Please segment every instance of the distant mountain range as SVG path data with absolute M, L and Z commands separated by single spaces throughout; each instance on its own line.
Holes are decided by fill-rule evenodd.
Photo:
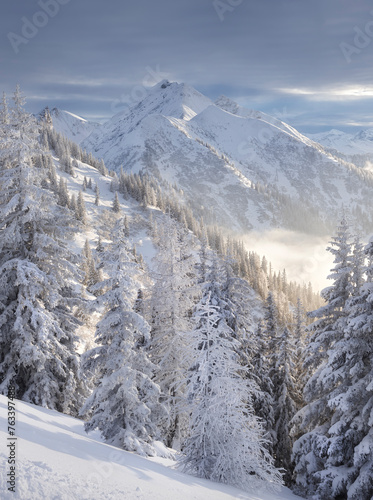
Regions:
M 336 150 L 347 155 L 354 155 L 373 154 L 373 129 L 362 130 L 354 134 L 347 133 L 334 129 L 327 132 L 309 135 L 311 139 L 327 148 Z
M 103 158 L 108 167 L 118 171 L 122 167 L 127 171 L 148 172 L 179 186 L 192 202 L 196 212 L 228 229 L 246 233 L 253 229 L 283 228 L 316 234 L 327 234 L 333 229 L 344 207 L 363 232 L 373 231 L 371 188 L 373 184 L 373 175 L 364 163 L 373 151 L 373 131 L 366 131 L 354 136 L 336 131 L 306 137 L 289 125 L 261 112 L 243 108 L 224 95 L 214 102 L 186 84 L 172 83 L 165 80 L 150 89 L 144 99 L 125 112 L 119 113 L 102 125 L 88 122 L 64 111 L 51 110 L 54 127 L 99 158 Z M 352 163 L 353 155 L 358 155 L 356 163 Z

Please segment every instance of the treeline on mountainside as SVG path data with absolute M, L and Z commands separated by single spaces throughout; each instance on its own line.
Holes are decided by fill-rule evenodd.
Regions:
M 197 219 L 180 189 L 150 175 L 108 172 L 102 160 L 97 160 L 54 131 L 47 110 L 39 123 L 23 110 L 24 100 L 18 86 L 10 107 L 4 94 L 0 108 L 0 392 L 6 395 L 12 385 L 19 399 L 83 418 L 87 432 L 97 428 L 108 443 L 145 455 L 157 455 L 161 444 L 175 450 L 180 468 L 190 474 L 246 488 L 266 483 L 294 485 L 298 493 L 325 499 L 370 499 L 373 493 L 372 391 L 372 243 L 365 250 L 358 239 L 351 236 L 344 218 L 329 248 L 336 260 L 330 277 L 334 284 L 323 292 L 323 302 L 309 286 L 287 281 L 286 272 L 276 273 L 266 259 L 246 250 L 242 242 L 223 235 L 218 227 Z M 99 183 L 85 176 L 78 196 L 69 193 L 65 177 L 74 175 L 81 162 L 91 165 L 109 180 L 113 198 L 111 210 L 101 207 Z M 86 239 L 81 256 L 71 251 L 74 237 L 90 230 L 92 221 L 85 210 L 84 193 L 89 190 L 95 195 L 97 244 Z M 136 223 L 149 232 L 157 251 L 150 271 L 130 240 Z M 137 222 L 122 213 L 121 199 L 139 203 Z M 79 333 L 85 328 L 95 328 L 95 340 L 87 342 L 84 349 Z M 52 154 L 59 159 L 60 176 L 57 169 Z
M 334 228 L 335 217 L 331 214 L 332 218 L 326 220 L 320 214 L 318 209 L 306 198 L 295 198 L 285 193 L 274 184 L 270 184 L 258 167 L 253 164 L 249 164 L 250 169 L 256 177 L 255 181 L 246 179 L 230 159 L 228 154 L 221 153 L 211 144 L 196 137 L 195 140 L 210 151 L 236 173 L 237 176 L 243 178 L 249 187 L 262 195 L 271 208 L 271 212 L 276 213 L 271 222 L 290 230 L 305 232 L 309 234 L 329 234 Z M 373 185 L 373 177 L 369 169 L 361 168 L 369 164 L 371 158 L 367 155 L 356 155 L 352 156 L 353 163 L 346 161 L 345 156 L 333 150 L 334 159 L 343 163 L 348 171 L 352 172 L 364 182 L 364 198 L 366 202 L 363 208 L 357 204 L 351 208 L 351 213 L 358 222 L 360 228 L 366 232 L 373 231 L 373 219 L 372 215 L 373 204 L 370 200 L 369 192 Z M 209 212 L 204 207 L 206 221 L 209 217 Z M 352 182 L 347 189 L 353 191 L 355 187 Z M 177 127 L 180 132 L 185 133 L 182 128 Z M 197 211 L 201 211 L 201 207 L 196 207 Z M 189 203 L 194 206 L 192 199 Z

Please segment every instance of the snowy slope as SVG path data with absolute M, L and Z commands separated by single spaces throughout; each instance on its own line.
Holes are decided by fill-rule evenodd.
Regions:
M 294 500 L 299 499 L 284 487 L 278 493 L 263 492 L 245 492 L 232 487 L 189 476 L 176 470 L 173 460 L 160 458 L 147 459 L 102 443 L 96 431 L 87 435 L 84 431 L 83 422 L 56 412 L 18 401 L 16 403 L 16 494 L 7 491 L 6 475 L 9 471 L 7 443 L 7 399 L 0 395 L 0 497 L 5 500 L 10 499 L 33 500 L 120 500 L 227 500 L 231 499 L 264 500 Z
M 78 161 L 78 167 L 74 167 L 75 177 L 73 177 L 58 168 L 57 173 L 59 177 L 63 177 L 67 182 L 69 194 L 75 194 L 76 197 L 82 188 L 84 177 L 92 180 L 93 186 L 99 186 L 100 197 L 99 206 L 95 206 L 95 194 L 93 190 L 88 189 L 82 193 L 87 212 L 88 220 L 87 224 L 76 237 L 76 251 L 81 251 L 83 247 L 86 238 L 90 241 L 92 248 L 97 245 L 99 234 L 99 219 L 105 210 L 111 212 L 114 195 L 110 190 L 111 178 L 103 176 L 94 167 Z M 150 265 L 151 261 L 155 254 L 155 249 L 147 232 L 142 229 L 140 224 L 132 226 L 130 238 L 130 243 L 135 245 L 143 256 L 146 263 Z M 141 219 L 142 210 L 134 199 L 124 200 L 122 196 L 119 196 L 121 211 L 121 216 L 127 216 L 131 225 L 132 219 Z M 57 168 L 59 164 L 55 157 Z M 154 209 L 155 213 L 159 211 Z
M 50 112 L 54 129 L 69 139 L 79 144 L 85 139 L 94 131 L 100 127 L 100 124 L 88 121 L 72 113 L 54 107 Z
M 261 112 L 246 110 L 227 98 L 222 97 L 215 104 L 187 85 L 164 81 L 152 88 L 147 97 L 126 113 L 116 115 L 81 144 L 97 157 L 102 157 L 110 168 L 150 172 L 177 183 L 194 202 L 197 211 L 201 211 L 201 206 L 208 207 L 220 224 L 228 228 L 246 232 L 252 229 L 266 229 L 280 227 L 297 230 L 303 224 L 303 230 L 311 232 L 328 232 L 340 215 L 342 205 L 350 207 L 362 206 L 367 213 L 372 212 L 370 190 L 361 177 L 360 169 L 347 164 L 288 125 Z M 300 220 L 295 221 L 294 213 Z

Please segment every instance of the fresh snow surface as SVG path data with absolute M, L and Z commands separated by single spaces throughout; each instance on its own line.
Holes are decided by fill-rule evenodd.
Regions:
M 10 499 L 33 500 L 153 500 L 226 500 L 232 499 L 251 500 L 293 500 L 300 499 L 284 487 L 278 493 L 263 492 L 245 492 L 232 487 L 193 477 L 175 470 L 175 464 L 172 460 L 163 458 L 144 458 L 103 443 L 96 431 L 86 435 L 82 421 L 47 409 L 16 401 L 16 493 L 8 492 L 6 475 L 9 470 L 8 460 L 7 407 L 7 398 L 0 395 L 0 471 L 0 498 L 6 500 Z

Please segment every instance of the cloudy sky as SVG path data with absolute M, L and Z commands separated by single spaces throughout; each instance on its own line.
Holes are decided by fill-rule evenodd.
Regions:
M 37 112 L 47 105 L 60 107 L 90 119 L 101 120 L 109 118 L 123 106 L 141 98 L 148 87 L 165 78 L 190 84 L 213 99 L 223 93 L 250 108 L 259 109 L 283 119 L 303 132 L 313 132 L 335 128 L 346 130 L 373 127 L 373 3 L 367 0 L 32 0 L 3 0 L 0 21 L 0 89 L 10 93 L 19 82 L 28 99 L 28 111 Z

